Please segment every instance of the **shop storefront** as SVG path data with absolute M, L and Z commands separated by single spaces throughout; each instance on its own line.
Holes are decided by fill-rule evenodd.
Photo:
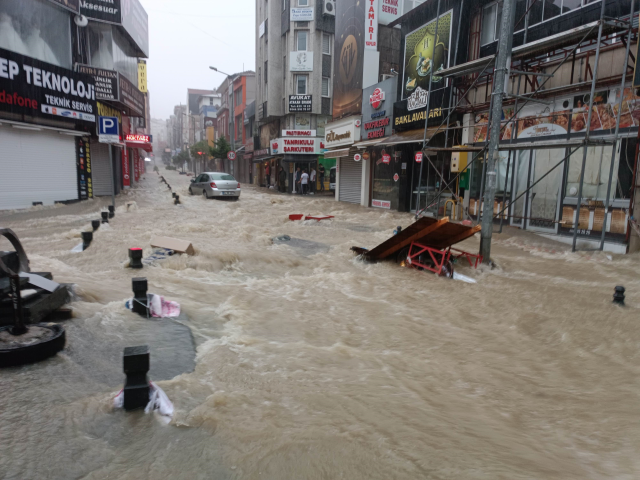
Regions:
M 497 165 L 497 190 L 493 208 L 496 214 L 503 210 L 502 221 L 506 224 L 547 234 L 558 235 L 557 239 L 572 239 L 576 219 L 577 201 L 584 149 L 576 144 L 584 138 L 588 113 L 589 92 L 555 99 L 549 106 L 527 105 L 514 122 L 512 107 L 504 107 L 503 135 L 501 139 L 502 150 Z M 584 241 L 599 242 L 604 228 L 609 250 L 625 252 L 629 234 L 628 225 L 630 202 L 632 193 L 640 112 L 640 99 L 629 86 L 622 91 L 621 138 L 614 153 L 612 145 L 587 146 L 581 209 L 578 224 L 578 238 Z M 619 87 L 595 93 L 590 130 L 592 139 L 613 140 L 620 92 Z M 471 166 L 469 212 L 472 218 L 478 218 L 481 206 L 483 157 Z M 487 111 L 475 115 L 470 143 L 475 146 L 483 146 L 487 140 Z M 605 214 L 605 203 L 610 181 L 610 210 Z M 527 149 L 518 148 L 518 144 L 537 144 L 541 146 Z M 570 154 L 569 159 L 557 168 L 550 170 Z M 517 149 L 507 151 L 508 142 Z
M 358 115 L 327 124 L 325 128 L 325 146 L 328 150 L 324 154 L 324 159 L 336 159 L 336 186 L 335 190 L 336 200 L 368 206 L 369 185 L 368 181 L 369 163 L 363 160 L 361 150 L 353 145 L 361 140 L 361 129 L 362 117 Z
M 255 150 L 253 153 L 252 164 L 252 179 L 254 185 L 259 186 L 266 187 L 266 177 L 267 165 L 270 169 L 272 157 L 269 148 Z
M 279 155 L 279 160 L 275 162 L 275 167 L 271 169 L 272 184 L 281 191 L 286 191 L 290 193 L 301 193 L 302 187 L 295 179 L 305 171 L 310 175 L 314 168 L 317 172 L 318 159 L 324 144 L 322 138 L 316 137 L 316 130 L 287 129 L 282 131 L 282 137 L 271 141 L 271 155 Z M 313 188 L 310 184 L 309 193 L 315 193 Z M 284 170 L 285 176 L 281 175 L 281 169 Z
M 96 113 L 95 86 L 92 77 L 6 50 L 0 50 L 0 81 L 0 163 L 2 170 L 0 177 L 0 209 L 26 208 L 36 204 L 52 205 L 56 202 L 81 200 L 93 197 L 91 150 L 88 140 L 91 131 L 95 129 Z

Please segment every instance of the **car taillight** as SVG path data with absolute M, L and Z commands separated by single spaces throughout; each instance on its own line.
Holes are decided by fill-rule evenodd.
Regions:
M 237 188 L 240 189 L 241 188 L 241 184 L 239 183 L 238 182 Z
M 210 185 L 211 188 L 217 188 L 217 187 L 215 182 L 211 182 Z

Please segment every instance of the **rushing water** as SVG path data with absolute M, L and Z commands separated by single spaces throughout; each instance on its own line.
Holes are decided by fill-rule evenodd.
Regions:
M 339 203 L 327 198 L 295 198 L 246 187 L 239 202 L 216 201 L 187 196 L 188 178 L 168 171 L 164 174 L 180 195 L 182 206 L 174 206 L 167 188 L 148 172 L 142 187 L 119 199 L 117 213 L 108 228 L 99 228 L 88 251 L 70 253 L 108 198 L 69 206 L 0 213 L 0 225 L 13 228 L 24 243 L 34 271 L 51 271 L 58 282 L 76 283 L 75 319 L 67 322 L 67 349 L 56 357 L 38 365 L 0 371 L 0 479 L 347 479 L 639 479 L 640 357 L 640 257 L 568 252 L 567 247 L 515 230 L 495 237 L 493 251 L 496 270 L 456 270 L 477 280 L 476 285 L 453 281 L 388 263 L 364 264 L 348 250 L 353 245 L 372 247 L 388 237 L 396 225 L 410 225 L 412 216 Z M 149 290 L 181 303 L 197 346 L 196 370 L 159 382 L 177 409 L 169 425 L 156 416 L 112 410 L 112 398 L 122 386 L 121 355 L 123 344 L 140 342 L 135 334 L 143 320 L 125 310 L 124 301 L 131 295 L 130 278 L 141 274 L 124 267 L 129 246 L 148 248 L 151 237 L 158 234 L 191 240 L 197 252 L 195 256 L 174 256 L 142 271 L 149 281 Z M 334 221 L 289 222 L 288 213 L 335 214 Z M 621 309 L 610 304 L 614 285 L 627 287 L 627 306 Z M 148 342 L 155 355 L 172 340 L 165 332 Z M 295 245 L 270 240 L 281 235 L 312 242 Z M 462 245 L 476 252 L 478 240 L 473 237 Z

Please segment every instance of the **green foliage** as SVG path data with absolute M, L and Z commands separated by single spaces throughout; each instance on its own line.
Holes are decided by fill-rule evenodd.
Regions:
M 173 157 L 172 162 L 177 166 L 182 166 L 185 162 L 189 162 L 190 160 L 189 153 L 185 150 L 183 150 L 175 156 Z
M 225 159 L 229 151 L 231 151 L 231 146 L 227 141 L 225 137 L 221 137 L 215 142 L 215 146 L 211 148 L 211 155 L 215 158 L 221 159 Z
M 210 148 L 207 141 L 203 140 L 191 146 L 190 149 L 192 157 L 199 159 L 206 159 L 210 152 Z

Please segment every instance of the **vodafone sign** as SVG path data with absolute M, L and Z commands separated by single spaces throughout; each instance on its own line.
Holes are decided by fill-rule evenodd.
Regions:
M 376 88 L 373 92 L 371 96 L 369 98 L 369 102 L 374 109 L 379 109 L 382 104 L 382 103 L 385 99 L 385 92 L 379 88 Z

